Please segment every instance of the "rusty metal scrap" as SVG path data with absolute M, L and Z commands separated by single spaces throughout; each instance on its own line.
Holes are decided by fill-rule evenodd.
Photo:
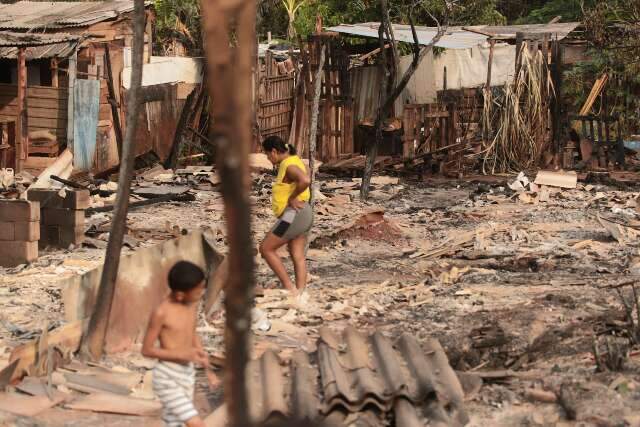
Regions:
M 301 351 L 295 352 L 289 367 L 283 367 L 273 350 L 266 351 L 260 359 L 251 362 L 248 369 L 247 385 L 250 417 L 254 423 L 268 422 L 287 417 L 312 421 L 330 421 L 337 425 L 351 425 L 355 422 L 361 422 L 365 425 L 387 425 L 386 421 L 393 417 L 396 426 L 407 427 L 424 426 L 426 421 L 435 426 L 463 426 L 469 421 L 464 406 L 464 391 L 438 340 L 430 339 L 422 346 L 410 334 L 404 334 L 394 343 L 379 332 L 368 336 L 349 326 L 340 335 L 327 328 L 321 328 L 316 354 L 311 356 Z M 316 361 L 317 366 L 311 365 L 310 359 Z

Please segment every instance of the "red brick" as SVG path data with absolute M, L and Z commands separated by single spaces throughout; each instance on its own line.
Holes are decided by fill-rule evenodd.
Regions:
M 10 222 L 0 223 L 0 241 L 24 241 L 29 242 L 38 241 L 40 238 L 40 225 L 39 221 L 34 221 L 30 222 Z
M 40 221 L 40 207 L 38 202 L 32 202 L 21 200 L 0 200 L 0 223 L 5 222 L 21 222 Z
M 28 200 L 40 202 L 40 208 L 60 208 L 78 210 L 90 208 L 90 195 L 88 190 L 65 190 L 66 194 L 64 198 L 59 195 L 59 190 L 37 189 L 27 190 L 27 196 Z
M 6 242 L 4 241 L 0 243 L 0 266 L 7 267 L 14 267 L 18 265 L 28 263 L 34 261 L 38 258 L 38 241 L 30 242 L 18 242 L 20 241 Z
M 41 211 L 41 223 L 45 225 L 52 225 L 73 228 L 84 226 L 85 222 L 85 214 L 84 210 L 59 209 L 57 208 L 43 208 Z
M 43 248 L 47 246 L 51 246 L 66 249 L 72 244 L 76 246 L 80 245 L 84 240 L 84 227 L 78 228 L 72 228 L 61 226 L 41 225 L 40 234 L 41 234 L 40 247 Z

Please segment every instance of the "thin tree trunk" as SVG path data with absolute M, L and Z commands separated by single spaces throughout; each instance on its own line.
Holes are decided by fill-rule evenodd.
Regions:
M 289 40 L 293 42 L 295 40 L 296 34 L 294 23 L 295 19 L 295 14 L 292 12 L 288 12 L 288 36 Z
M 397 48 L 392 50 L 394 56 L 393 61 L 393 70 L 389 68 L 387 58 L 385 54 L 385 33 L 390 41 L 394 41 L 395 37 L 392 25 L 389 19 L 387 0 L 380 0 L 382 19 L 379 30 L 379 34 L 381 57 L 381 68 L 385 76 L 381 88 L 380 105 L 375 122 L 375 140 L 369 143 L 367 148 L 365 166 L 360 195 L 361 199 L 366 200 L 369 196 L 371 177 L 372 177 L 379 146 L 383 141 L 383 133 L 382 128 L 391 111 L 394 103 L 404 90 L 422 61 L 431 48 L 442 38 L 446 30 L 440 27 L 436 35 L 429 44 L 421 49 L 414 23 L 410 17 L 411 28 L 414 41 L 413 48 L 413 60 L 409 68 L 405 73 L 400 81 L 396 83 L 398 61 L 397 54 Z M 390 76 L 394 76 L 390 91 L 387 86 Z
M 248 160 L 252 139 L 252 126 L 251 77 L 255 51 L 255 34 L 256 2 L 252 0 L 207 0 L 202 2 L 202 12 L 208 70 L 208 84 L 211 98 L 212 140 L 216 147 L 218 169 L 221 177 L 229 245 L 229 270 L 225 302 L 226 315 L 225 348 L 227 361 L 224 380 L 225 390 L 225 400 L 229 413 L 230 425 L 234 427 L 250 426 L 246 388 L 245 370 L 249 357 L 249 347 L 254 280 L 254 263 L 249 192 L 251 182 Z M 234 30 L 235 47 L 231 46 L 230 36 Z
M 315 80 L 314 95 L 311 113 L 311 118 L 309 146 L 309 164 L 311 176 L 311 197 L 310 204 L 313 211 L 315 199 L 316 198 L 314 186 L 315 182 L 315 161 L 317 141 L 318 118 L 319 114 L 319 106 L 321 94 L 322 82 L 322 77 L 325 63 L 326 53 L 326 46 L 323 45 L 321 49 L 319 61 L 319 66 L 315 76 Z
M 135 0 L 134 7 L 134 36 L 132 58 L 132 80 L 127 102 L 127 115 L 125 136 L 123 143 L 116 202 L 100 285 L 94 310 L 91 317 L 87 334 L 83 340 L 82 351 L 84 356 L 96 360 L 102 357 L 115 289 L 117 275 L 125 231 L 129 202 L 131 181 L 134 167 L 135 157 L 133 142 L 137 126 L 140 106 L 140 91 L 142 80 L 145 22 L 145 7 L 144 0 Z
M 383 76 L 379 96 L 380 103 L 374 124 L 374 131 L 375 133 L 374 140 L 368 142 L 367 147 L 365 165 L 362 182 L 360 190 L 360 196 L 363 201 L 369 198 L 370 184 L 377 157 L 378 147 L 383 143 L 383 135 L 382 128 L 386 115 L 384 108 L 385 102 L 381 102 L 388 98 L 389 69 L 388 65 L 387 52 L 385 49 L 385 34 L 392 30 L 387 30 L 387 25 L 391 25 L 387 22 L 388 10 L 386 0 L 381 0 L 382 18 L 379 29 L 380 66 L 379 64 L 380 71 Z

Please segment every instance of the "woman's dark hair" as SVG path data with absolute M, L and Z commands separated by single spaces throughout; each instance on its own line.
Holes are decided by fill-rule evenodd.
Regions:
M 297 153 L 295 146 L 285 143 L 281 137 L 275 135 L 266 138 L 262 144 L 264 152 L 268 152 L 274 149 L 280 153 L 288 153 L 292 155 L 298 154 Z

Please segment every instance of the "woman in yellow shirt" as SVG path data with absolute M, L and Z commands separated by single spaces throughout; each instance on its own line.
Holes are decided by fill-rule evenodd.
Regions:
M 273 136 L 263 140 L 263 149 L 272 163 L 278 166 L 278 174 L 272 188 L 272 208 L 277 221 L 260 246 L 260 252 L 262 256 L 286 288 L 296 296 L 302 293 L 306 287 L 307 273 L 305 250 L 307 235 L 313 223 L 313 212 L 308 202 L 310 198 L 310 179 L 305 166 L 300 157 L 296 155 L 295 147 L 288 145 L 279 137 Z M 283 263 L 276 251 L 286 243 L 294 265 L 296 284 L 292 283 Z

